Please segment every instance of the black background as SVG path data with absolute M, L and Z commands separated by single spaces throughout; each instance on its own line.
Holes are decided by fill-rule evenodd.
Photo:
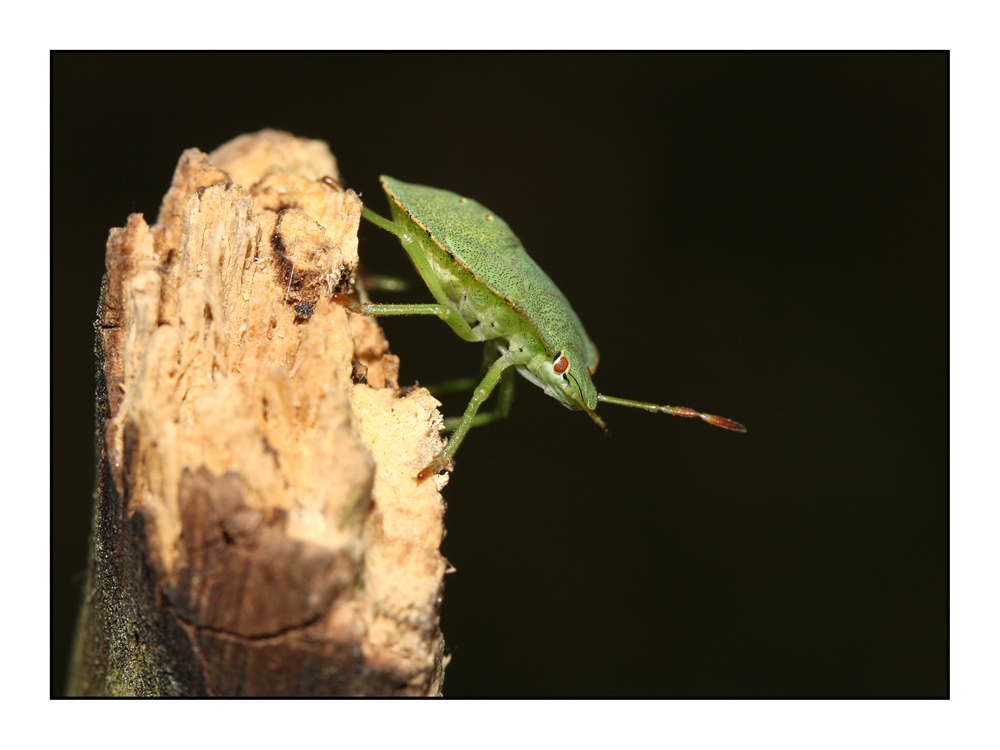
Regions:
M 93 329 L 107 233 L 135 210 L 152 222 L 184 148 L 210 150 L 238 135 L 271 126 L 329 142 L 343 180 L 385 214 L 378 174 L 449 189 L 477 199 L 503 217 L 571 300 L 602 354 L 596 387 L 609 394 L 697 408 L 739 420 L 750 428 L 744 436 L 691 421 L 605 405 L 600 410 L 614 433 L 606 440 L 584 414 L 567 411 L 521 378 L 511 419 L 469 435 L 448 488 L 446 556 L 459 569 L 447 578 L 442 627 L 453 658 L 444 687 L 449 696 L 946 696 L 948 689 L 948 382 L 948 58 L 946 54 L 384 54 L 55 54 L 52 60 L 53 284 L 53 692 L 60 693 L 85 560 L 93 481 Z M 481 353 L 433 318 L 383 320 L 393 351 L 402 357 L 401 382 L 431 383 L 476 372 Z M 415 277 L 398 242 L 367 224 L 361 228 L 361 259 L 377 272 Z M 448 400 L 449 415 L 465 404 Z

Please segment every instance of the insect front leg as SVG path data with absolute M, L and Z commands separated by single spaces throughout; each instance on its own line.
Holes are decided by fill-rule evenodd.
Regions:
M 502 373 L 498 387 L 496 405 L 492 411 L 481 413 L 477 413 L 472 421 L 471 427 L 487 425 L 505 418 L 509 415 L 512 405 L 515 387 L 515 371 L 508 367 Z M 464 417 L 449 417 L 444 420 L 444 431 L 451 431 L 456 430 Z M 457 384 L 462 381 L 452 381 Z
M 464 438 L 475 422 L 478 410 L 482 404 L 490 395 L 508 367 L 526 363 L 524 354 L 508 350 L 493 363 L 480 383 L 475 389 L 463 416 L 459 419 L 445 449 L 426 467 L 417 476 L 417 481 L 422 481 L 433 474 L 438 473 L 447 467 Z M 510 408 L 509 397 L 506 404 L 506 410 Z
M 493 339 L 486 342 L 481 370 L 478 376 L 451 380 L 426 386 L 431 394 L 437 396 L 445 394 L 471 391 L 477 385 L 493 363 L 502 355 L 504 350 Z M 507 417 L 512 406 L 515 384 L 514 370 L 508 368 L 503 371 L 497 390 L 497 397 L 493 411 L 476 414 L 471 427 L 482 426 Z M 461 421 L 461 417 L 447 417 L 444 422 L 444 431 L 453 431 Z

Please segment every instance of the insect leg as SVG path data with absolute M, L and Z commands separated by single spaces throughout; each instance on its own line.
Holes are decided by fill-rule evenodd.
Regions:
M 471 390 L 479 383 L 482 377 L 499 357 L 506 353 L 506 349 L 498 345 L 496 339 L 486 341 L 480 376 L 447 381 L 435 386 L 428 386 L 428 390 L 434 395 Z M 493 411 L 477 413 L 471 426 L 476 427 L 492 423 L 508 416 L 513 402 L 515 383 L 514 371 L 508 368 L 503 371 L 498 387 L 498 394 Z M 461 421 L 461 417 L 449 417 L 444 420 L 444 431 L 453 431 Z
M 429 392 L 435 396 L 472 390 L 481 380 L 490 367 L 502 354 L 503 350 L 496 344 L 496 340 L 488 340 L 485 346 L 481 370 L 479 376 L 450 380 L 426 386 Z M 498 387 L 498 393 L 494 409 L 490 412 L 478 413 L 473 420 L 472 427 L 485 425 L 506 417 L 511 409 L 514 392 L 514 372 L 508 368 L 503 371 Z M 461 421 L 461 417 L 449 417 L 444 420 L 444 431 L 453 431 Z
M 425 386 L 432 395 L 436 396 L 453 393 L 463 392 L 472 390 L 480 381 L 481 377 L 468 377 L 464 378 L 454 379 L 430 385 Z
M 447 297 L 442 287 L 440 278 L 428 259 L 428 253 L 435 253 L 434 248 L 426 248 L 420 238 L 408 232 L 404 228 L 364 207 L 361 215 L 370 222 L 396 236 L 411 259 L 416 269 L 434 298 L 442 303 Z M 472 341 L 481 341 L 482 337 L 472 334 L 469 326 L 456 311 L 454 318 L 445 320 L 462 339 Z M 424 241 L 431 242 L 425 237 Z
M 332 296 L 332 301 L 345 307 L 355 313 L 374 316 L 409 315 L 436 315 L 452 328 L 461 338 L 467 341 L 481 341 L 469 325 L 454 308 L 441 304 L 395 304 L 361 303 L 343 294 L 337 293 Z
M 474 391 L 471 399 L 462 417 L 458 422 L 452 435 L 443 452 L 417 475 L 417 481 L 421 481 L 447 467 L 464 438 L 473 425 L 478 411 L 483 402 L 487 399 L 499 381 L 505 369 L 513 365 L 522 364 L 523 356 L 519 356 L 509 351 L 495 361 Z
M 368 292 L 375 291 L 401 292 L 409 290 L 413 286 L 410 281 L 401 278 L 382 275 L 376 275 L 364 274 L 360 276 L 364 290 Z
M 492 411 L 476 414 L 470 427 L 476 427 L 486 425 L 507 417 L 511 409 L 515 390 L 515 371 L 509 368 L 503 371 L 498 385 L 496 406 Z M 449 417 L 444 420 L 444 427 L 445 431 L 455 430 L 461 422 L 462 417 Z M 457 383 L 462 381 L 450 381 Z
M 362 217 L 386 231 L 395 235 L 404 242 L 409 241 L 409 236 L 403 228 L 391 221 L 375 213 L 365 206 L 362 207 Z

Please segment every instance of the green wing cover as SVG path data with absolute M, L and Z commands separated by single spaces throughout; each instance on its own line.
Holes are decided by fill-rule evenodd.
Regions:
M 555 354 L 568 345 L 573 345 L 583 354 L 589 369 L 596 367 L 598 355 L 596 348 L 567 299 L 551 279 L 526 252 L 520 241 L 507 224 L 482 204 L 449 191 L 403 182 L 384 175 L 381 180 L 388 197 L 398 204 L 437 244 L 490 289 L 505 299 L 531 322 L 543 340 Z

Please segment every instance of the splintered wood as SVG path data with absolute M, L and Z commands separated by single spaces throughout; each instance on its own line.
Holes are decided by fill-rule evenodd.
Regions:
M 270 130 L 235 139 L 208 156 L 194 149 L 184 152 L 154 227 L 137 214 L 110 235 L 99 329 L 104 424 L 102 494 L 95 531 L 94 592 L 86 604 L 76 685 L 87 694 L 152 692 L 221 695 L 439 694 L 445 661 L 438 616 L 446 562 L 442 556 L 444 475 L 419 484 L 413 478 L 442 447 L 437 403 L 424 389 L 398 389 L 398 364 L 377 324 L 329 302 L 333 291 L 348 292 L 354 283 L 361 202 L 353 190 L 336 191 L 318 180 L 338 172 L 327 145 Z M 90 644 L 94 629 L 136 629 L 136 634 L 104 633 L 105 646 Z M 108 585 L 131 603 L 110 601 Z

